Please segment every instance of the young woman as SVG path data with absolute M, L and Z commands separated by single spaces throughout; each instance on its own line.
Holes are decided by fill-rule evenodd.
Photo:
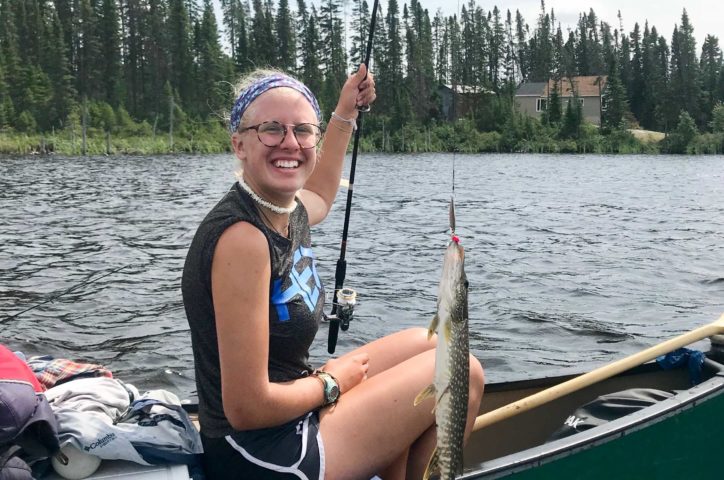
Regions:
M 308 365 L 308 351 L 322 316 L 324 290 L 317 275 L 308 228 L 326 218 L 339 186 L 344 156 L 355 125 L 358 105 L 367 105 L 375 99 L 374 81 L 364 65 L 346 80 L 328 126 L 320 152 L 316 149 L 322 136 L 322 120 L 317 100 L 307 87 L 283 73 L 264 71 L 254 73 L 243 82 L 230 119 L 231 144 L 243 168 L 238 181 L 201 223 L 187 255 L 182 284 L 184 303 L 192 335 L 205 470 L 210 479 L 368 479 L 377 474 L 384 479 L 421 478 L 436 441 L 431 399 L 414 408 L 413 399 L 433 380 L 435 339 L 428 340 L 425 328 L 407 330 L 385 337 L 327 362 L 319 371 Z M 483 370 L 472 356 L 468 432 L 472 427 L 483 390 Z

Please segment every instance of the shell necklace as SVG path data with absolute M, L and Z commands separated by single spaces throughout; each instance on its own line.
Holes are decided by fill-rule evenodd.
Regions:
M 238 175 L 238 183 L 251 197 L 256 203 L 265 208 L 275 213 L 280 214 L 290 214 L 296 209 L 297 205 L 296 199 L 294 200 L 292 205 L 288 207 L 282 207 L 263 199 L 246 184 L 241 175 Z

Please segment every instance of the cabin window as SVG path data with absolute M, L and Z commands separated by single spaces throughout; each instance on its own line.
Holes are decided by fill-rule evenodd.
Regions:
M 538 98 L 536 101 L 536 112 L 541 112 L 546 110 L 547 108 L 547 99 L 545 98 Z

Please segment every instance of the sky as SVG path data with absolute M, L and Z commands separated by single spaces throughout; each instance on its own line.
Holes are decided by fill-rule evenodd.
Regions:
M 609 23 L 613 28 L 619 29 L 618 11 L 622 14 L 624 31 L 628 34 L 632 31 L 635 23 L 639 22 L 642 32 L 644 23 L 647 19 L 650 26 L 656 26 L 659 35 L 663 35 L 670 45 L 674 25 L 680 25 L 682 12 L 685 7 L 697 41 L 697 52 L 699 53 L 706 34 L 718 36 L 720 47 L 724 47 L 724 0 L 654 0 L 547 0 L 545 3 L 547 11 L 554 10 L 557 19 L 565 33 L 569 27 L 575 28 L 581 11 L 588 12 L 592 7 L 599 20 Z M 491 0 L 476 0 L 476 4 L 487 12 L 497 6 L 503 13 L 505 19 L 505 11 L 510 10 L 514 19 L 516 9 L 520 11 L 527 23 L 533 28 L 540 12 L 540 0 L 521 0 L 513 1 Z M 419 0 L 420 4 L 427 9 L 432 17 L 439 8 L 447 15 L 454 14 L 462 5 L 467 4 L 468 0 Z M 397 0 L 401 3 L 406 0 Z
M 697 53 L 699 53 L 706 34 L 718 36 L 720 48 L 724 49 L 724 0 L 634 0 L 546 0 L 546 8 L 549 13 L 552 8 L 565 34 L 568 28 L 575 28 L 581 11 L 587 12 L 592 8 L 600 20 L 608 23 L 614 28 L 619 29 L 618 11 L 622 14 L 624 31 L 628 34 L 632 31 L 635 23 L 639 23 L 643 32 L 643 23 L 648 20 L 650 26 L 656 26 L 659 35 L 663 35 L 670 45 L 674 25 L 680 25 L 682 11 L 686 7 L 697 43 Z M 476 0 L 476 4 L 487 12 L 497 6 L 502 11 L 504 20 L 506 11 L 510 10 L 514 18 L 515 11 L 519 10 L 532 30 L 535 26 L 540 10 L 540 0 L 516 0 L 512 1 L 494 0 Z M 418 0 L 421 5 L 428 9 L 431 19 L 440 8 L 446 16 L 458 12 L 462 5 L 467 5 L 469 0 Z M 312 3 L 319 6 L 323 0 L 308 0 L 306 4 Z M 289 0 L 290 7 L 296 9 L 296 0 Z M 398 5 L 409 4 L 409 0 L 398 0 Z M 387 0 L 380 0 L 382 7 L 386 10 Z M 219 0 L 214 1 L 219 16 Z M 374 0 L 367 0 L 370 8 Z M 347 0 L 348 6 L 351 10 L 351 1 Z M 274 0 L 274 4 L 278 6 L 278 0 Z

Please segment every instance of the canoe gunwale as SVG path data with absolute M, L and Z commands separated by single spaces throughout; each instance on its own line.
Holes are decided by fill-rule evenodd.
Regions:
M 498 478 L 533 468 L 608 442 L 658 423 L 724 393 L 724 366 L 706 358 L 706 366 L 716 371 L 711 378 L 686 390 L 677 392 L 674 396 L 638 411 L 577 434 L 481 463 L 476 467 L 469 468 L 457 480 L 489 479 Z

